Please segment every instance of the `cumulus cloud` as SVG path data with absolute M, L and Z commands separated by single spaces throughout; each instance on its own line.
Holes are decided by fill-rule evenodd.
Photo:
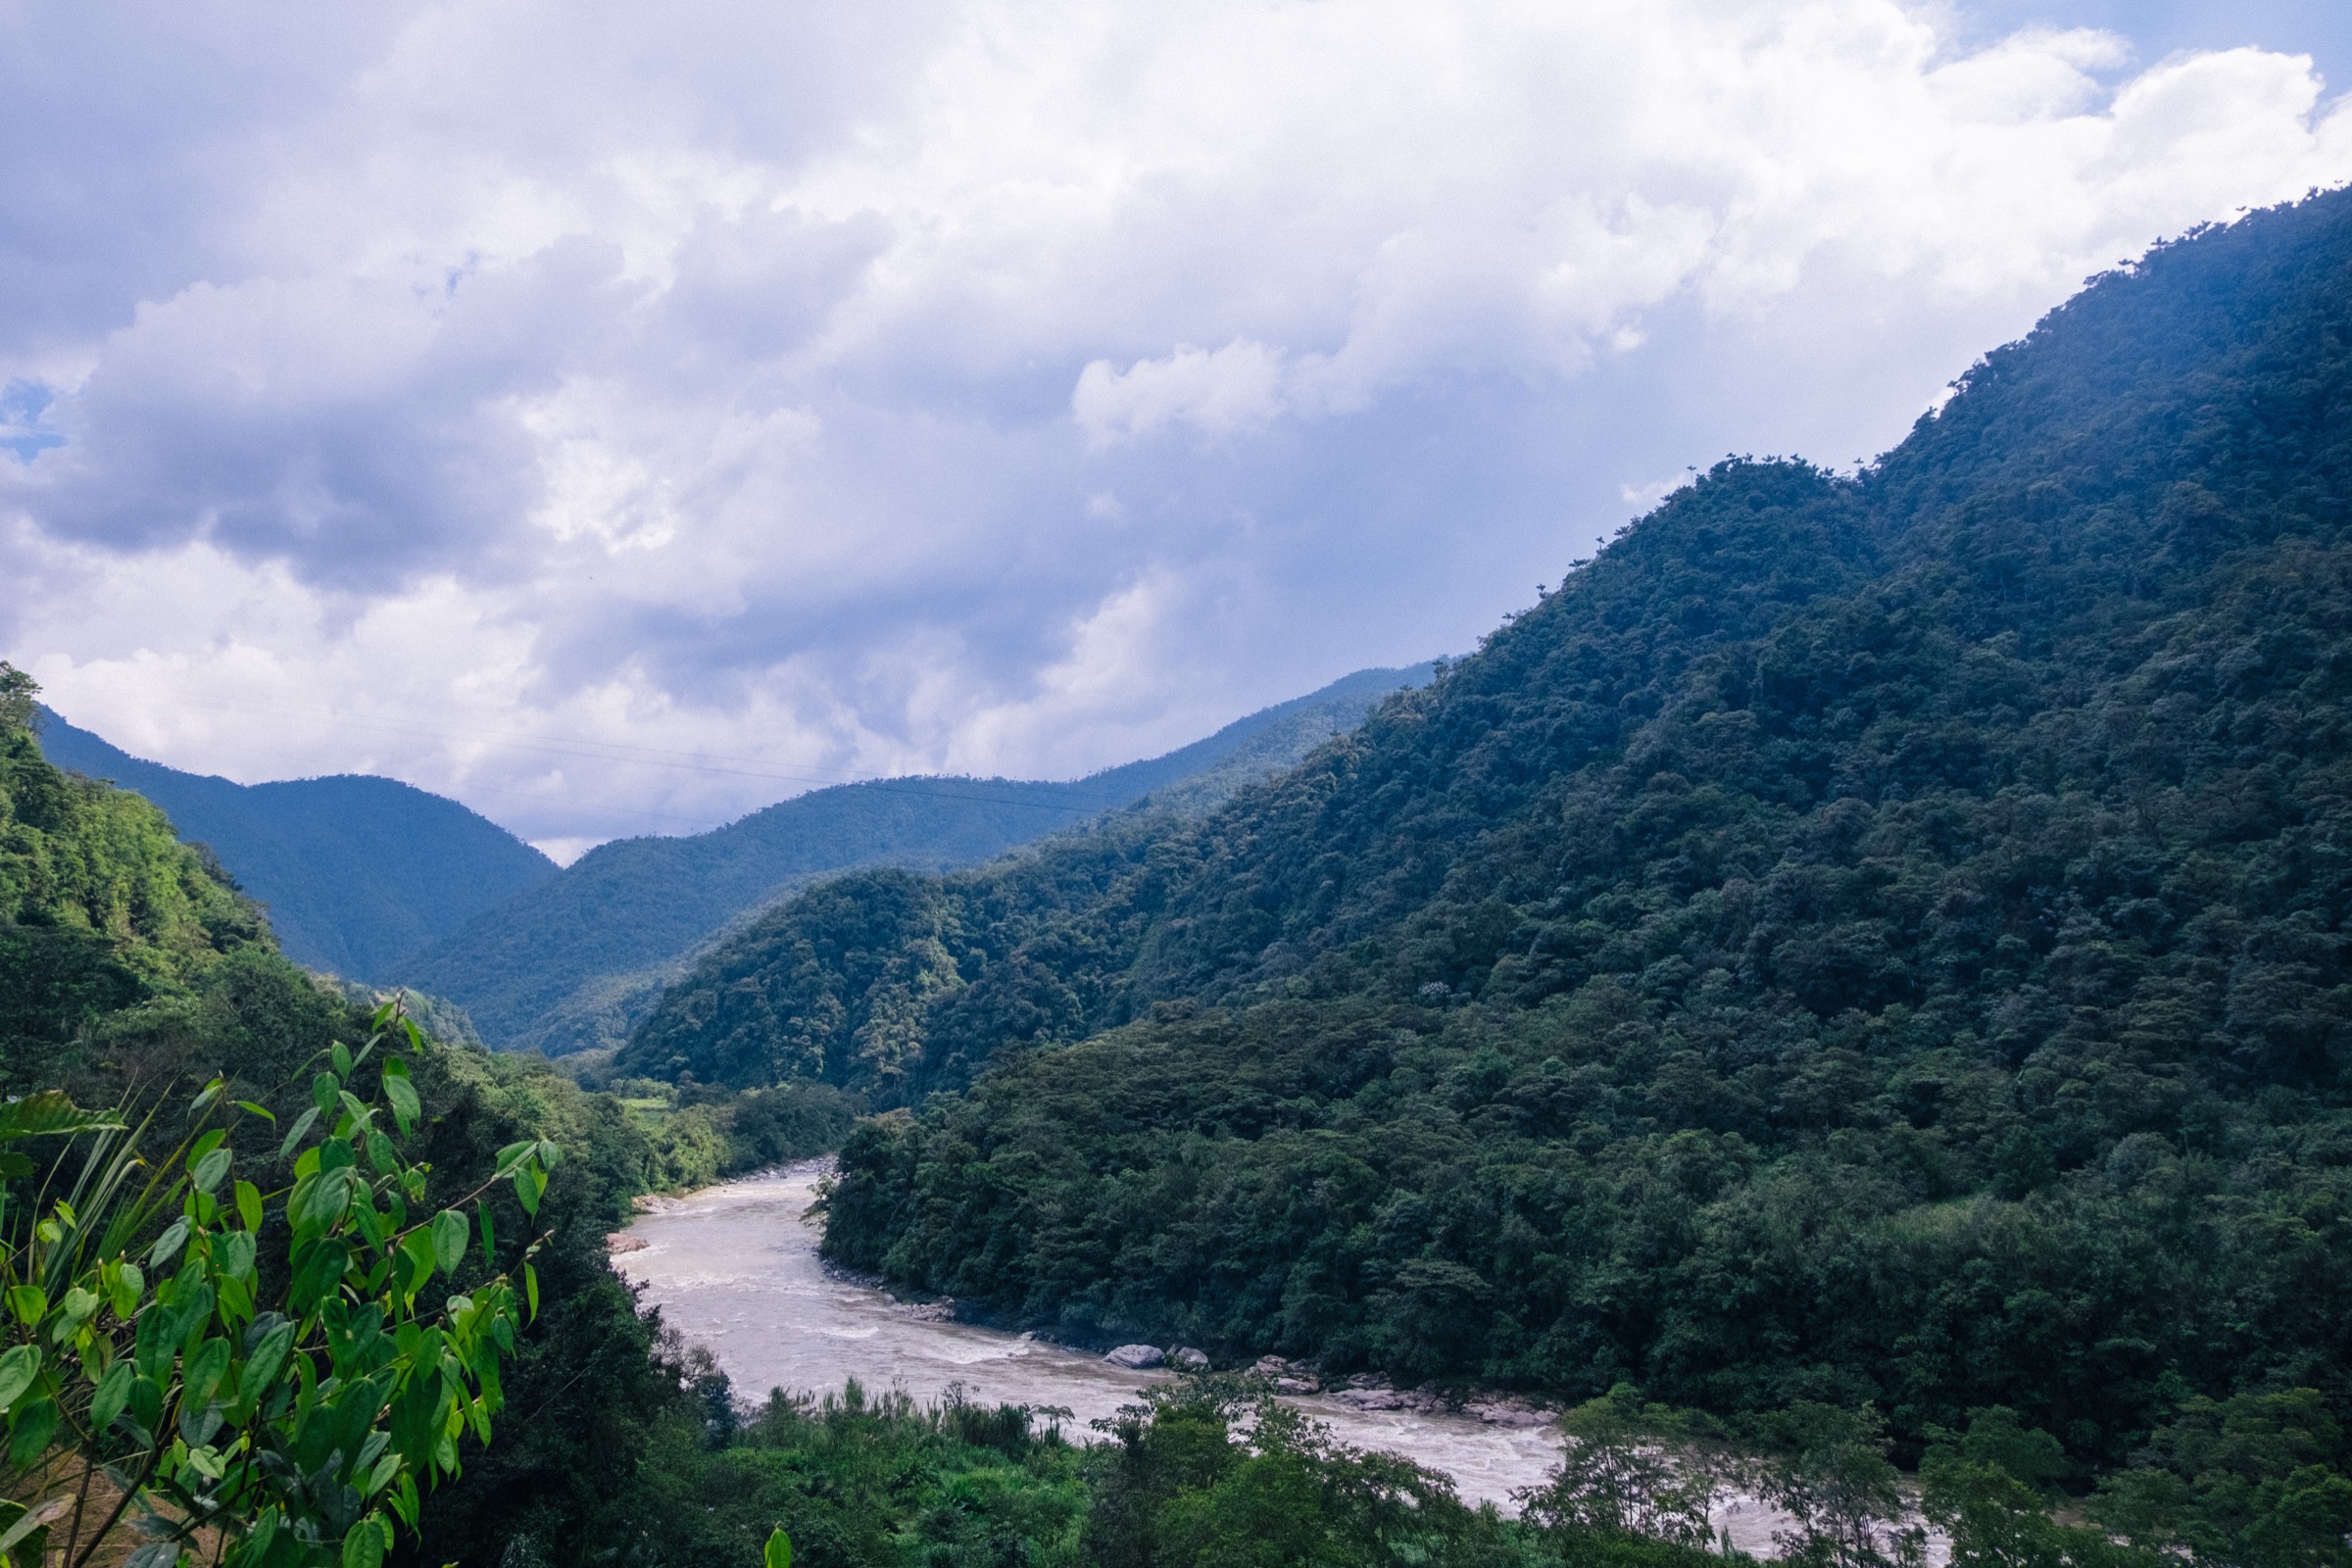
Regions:
M 1061 775 L 1142 755 L 1356 666 L 1460 648 L 1689 466 L 1735 447 L 1843 462 L 1886 446 L 1972 358 L 2151 239 L 2352 176 L 2352 122 L 2303 57 L 2250 48 L 2137 61 L 2126 37 L 2041 28 L 1966 45 L 1953 13 L 1883 0 L 1605 0 L 1450 7 L 1399 0 L 1215 0 L 1177 9 L 916 0 L 838 14 L 721 1 L 683 12 L 537 0 L 409 1 L 266 17 L 215 0 L 133 24 L 118 8 L 27 1 L 0 62 L 0 652 L 36 671 L 67 714 L 164 760 L 250 778 L 351 767 L 396 771 L 552 842 L 701 826 L 816 782 L 915 767 Z
M 1284 409 L 1283 361 L 1263 344 L 1238 340 L 1210 353 L 1185 344 L 1160 359 L 1141 361 L 1121 371 L 1104 359 L 1092 362 L 1081 371 L 1072 398 L 1072 413 L 1099 447 L 1120 437 L 1145 435 L 1179 421 L 1209 434 L 1233 434 L 1259 429 Z

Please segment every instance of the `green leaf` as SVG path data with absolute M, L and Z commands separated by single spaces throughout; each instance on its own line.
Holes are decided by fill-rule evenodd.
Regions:
M 89 1409 L 88 1426 L 93 1433 L 104 1433 L 126 1406 L 130 1394 L 135 1370 L 127 1358 L 115 1361 L 100 1380 L 93 1394 Z
M 412 1530 L 416 1530 L 420 1509 L 420 1499 L 413 1473 L 402 1473 L 390 1498 L 391 1505 L 399 1516 Z
M 48 1090 L 0 1104 L 0 1143 L 28 1137 L 67 1134 L 97 1130 L 120 1130 L 124 1124 L 119 1114 L 109 1111 L 86 1111 L 76 1107 L 63 1091 Z
M 371 1513 L 354 1524 L 344 1538 L 341 1554 L 342 1568 L 379 1568 L 388 1547 L 389 1527 L 379 1514 Z
M 422 1289 L 431 1276 L 437 1263 L 437 1252 L 429 1226 L 410 1232 L 401 1242 L 401 1252 L 408 1263 L 409 1273 L 403 1288 L 403 1295 L 413 1296 Z
M 292 1152 L 303 1138 L 317 1121 L 320 1113 L 318 1107 L 306 1108 L 282 1141 L 278 1155 L 281 1160 Z
M 273 1506 L 263 1512 L 246 1541 L 236 1560 L 240 1568 L 257 1568 L 268 1556 L 277 1534 L 281 1517 L 280 1509 Z
M 444 1209 L 432 1221 L 432 1243 L 437 1263 L 444 1273 L 454 1273 L 464 1257 L 466 1244 L 466 1226 L 463 1216 L 454 1210 Z
M 526 1298 L 531 1320 L 535 1322 L 539 1309 L 539 1289 L 534 1267 L 526 1261 L 523 1270 Z
M 535 1217 L 546 1183 L 546 1177 L 531 1165 L 526 1164 L 516 1170 L 514 1177 L 514 1186 L 517 1200 L 527 1214 Z
M 0 1355 L 0 1414 L 6 1413 L 36 1378 L 40 1365 L 40 1350 L 33 1345 L 21 1345 Z
M 46 1293 L 36 1286 L 25 1284 L 13 1287 L 6 1293 L 9 1308 L 21 1323 L 28 1327 L 36 1325 L 47 1311 L 48 1301 Z
M 420 1100 L 414 1086 L 408 1064 L 396 1058 L 386 1060 L 382 1070 L 382 1087 L 385 1098 L 392 1107 L 404 1134 L 419 1120 L 421 1113 Z
M 792 1548 L 790 1540 L 785 1530 L 779 1525 L 774 1529 L 763 1547 L 763 1568 L 791 1568 Z
M 293 1342 L 295 1323 L 273 1314 L 269 1314 L 255 1322 L 248 1334 L 248 1357 L 240 1374 L 240 1388 L 244 1402 L 249 1405 L 258 1404 L 262 1393 L 275 1380 L 283 1367 Z M 252 1337 L 255 1330 L 261 1331 L 258 1342 Z
M 46 1527 L 65 1514 L 74 1505 L 71 1496 L 59 1495 L 31 1509 L 24 1509 L 21 1503 L 8 1505 L 18 1510 L 18 1515 L 0 1537 L 0 1565 L 13 1561 L 9 1554 L 30 1536 Z M 26 1561 L 38 1561 L 42 1553 L 37 1550 L 27 1555 Z
M 13 1431 L 8 1452 L 9 1463 L 21 1469 L 28 1465 L 45 1451 L 58 1426 L 58 1409 L 46 1396 L 24 1402 L 12 1414 Z
M 136 1264 L 125 1261 L 118 1267 L 112 1304 L 116 1316 L 128 1323 L 135 1314 L 145 1289 L 144 1273 Z
M 183 1405 L 198 1409 L 209 1403 L 226 1374 L 230 1359 L 231 1348 L 226 1339 L 206 1339 L 195 1354 L 183 1366 Z
M 311 1243 L 301 1254 L 290 1290 L 291 1303 L 298 1312 L 310 1313 L 340 1282 L 349 1264 L 348 1249 L 339 1241 L 329 1239 Z
M 330 1043 L 330 1056 L 335 1072 L 344 1079 L 348 1079 L 353 1069 L 353 1060 L 351 1052 L 345 1044 L 338 1040 Z
M 313 1097 L 316 1107 L 321 1113 L 330 1112 L 338 1106 L 341 1088 L 340 1081 L 334 1074 L 322 1072 L 315 1077 L 313 1085 Z
M 231 1164 L 231 1152 L 225 1148 L 218 1148 L 203 1155 L 193 1169 L 191 1178 L 198 1192 L 210 1194 L 226 1174 Z
M 134 1378 L 130 1394 L 128 1407 L 133 1418 L 144 1428 L 153 1429 L 161 1420 L 163 1405 L 163 1389 L 158 1381 L 145 1375 Z
M 263 1202 L 258 1189 L 253 1183 L 240 1180 L 234 1186 L 235 1207 L 245 1230 L 250 1233 L 258 1233 L 263 1223 Z
M 326 1231 L 341 1219 L 350 1206 L 351 1183 L 345 1166 L 320 1172 L 304 1190 L 298 1183 L 297 1201 L 289 1202 L 289 1216 L 297 1228 L 307 1233 Z
M 158 1239 L 148 1252 L 149 1265 L 160 1269 L 168 1264 L 178 1252 L 187 1240 L 191 1222 L 183 1215 L 172 1223 Z
M 495 1246 L 493 1221 L 487 1201 L 477 1202 L 477 1214 L 484 1259 L 494 1265 L 497 1253 Z
M 240 1101 L 235 1102 L 240 1109 L 259 1116 L 274 1125 L 277 1119 L 274 1113 L 259 1103 L 249 1101 Z

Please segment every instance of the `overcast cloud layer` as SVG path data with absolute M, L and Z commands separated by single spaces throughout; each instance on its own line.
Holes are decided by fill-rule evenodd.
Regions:
M 1875 0 L 1758 5 L 1690 0 L 1436 6 L 1421 0 L 1099 5 L 415 4 L 270 9 L 199 0 L 171 7 L 30 4 L 0 8 L 0 653 L 34 671 L 61 711 L 139 753 L 244 779 L 372 769 L 455 795 L 560 852 L 614 834 L 700 828 L 820 781 L 912 769 L 1063 776 L 1163 749 L 1355 667 L 1458 651 L 1687 473 L 1728 450 L 1798 453 L 1840 466 L 1886 448 L 1975 356 L 2152 239 L 2352 177 L 2352 122 L 2306 58 L 2249 48 L 2142 61 L 2115 34 L 2039 29 L 1985 41 L 1950 14 Z

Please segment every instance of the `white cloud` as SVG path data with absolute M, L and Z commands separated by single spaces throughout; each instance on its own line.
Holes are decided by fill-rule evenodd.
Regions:
M 1147 435 L 1180 420 L 1209 435 L 1228 435 L 1257 430 L 1282 411 L 1284 368 L 1280 356 L 1261 344 L 1238 339 L 1213 353 L 1183 344 L 1162 359 L 1140 361 L 1121 372 L 1104 360 L 1093 361 L 1081 371 L 1071 402 L 1073 416 L 1097 445 L 1120 438 Z
M 1353 666 L 1463 646 L 1673 473 L 1732 447 L 1847 461 L 1888 444 L 1973 356 L 2156 237 L 2352 176 L 2352 123 L 2300 58 L 2245 48 L 2132 67 L 2125 39 L 2045 28 L 1965 51 L 1936 11 L 1879 0 L 1211 1 L 1180 8 L 915 0 L 840 14 L 725 1 L 687 12 L 485 0 L 254 17 L 222 0 L 195 0 L 153 28 L 107 5 L 26 4 L 15 25 L 42 46 L 0 62 L 0 570 L 23 587 L 0 612 L 0 651 L 36 670 L 68 715 L 172 761 L 247 776 L 374 766 L 455 793 L 549 842 L 708 823 L 808 783 L 902 767 L 1070 772 L 1157 749 Z

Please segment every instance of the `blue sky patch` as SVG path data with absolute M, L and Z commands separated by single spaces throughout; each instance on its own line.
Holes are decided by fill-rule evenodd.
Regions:
M 66 444 L 66 436 L 41 422 L 56 398 L 48 387 L 32 381 L 15 380 L 0 388 L 0 448 L 14 453 L 21 462 L 29 463 L 39 452 Z

